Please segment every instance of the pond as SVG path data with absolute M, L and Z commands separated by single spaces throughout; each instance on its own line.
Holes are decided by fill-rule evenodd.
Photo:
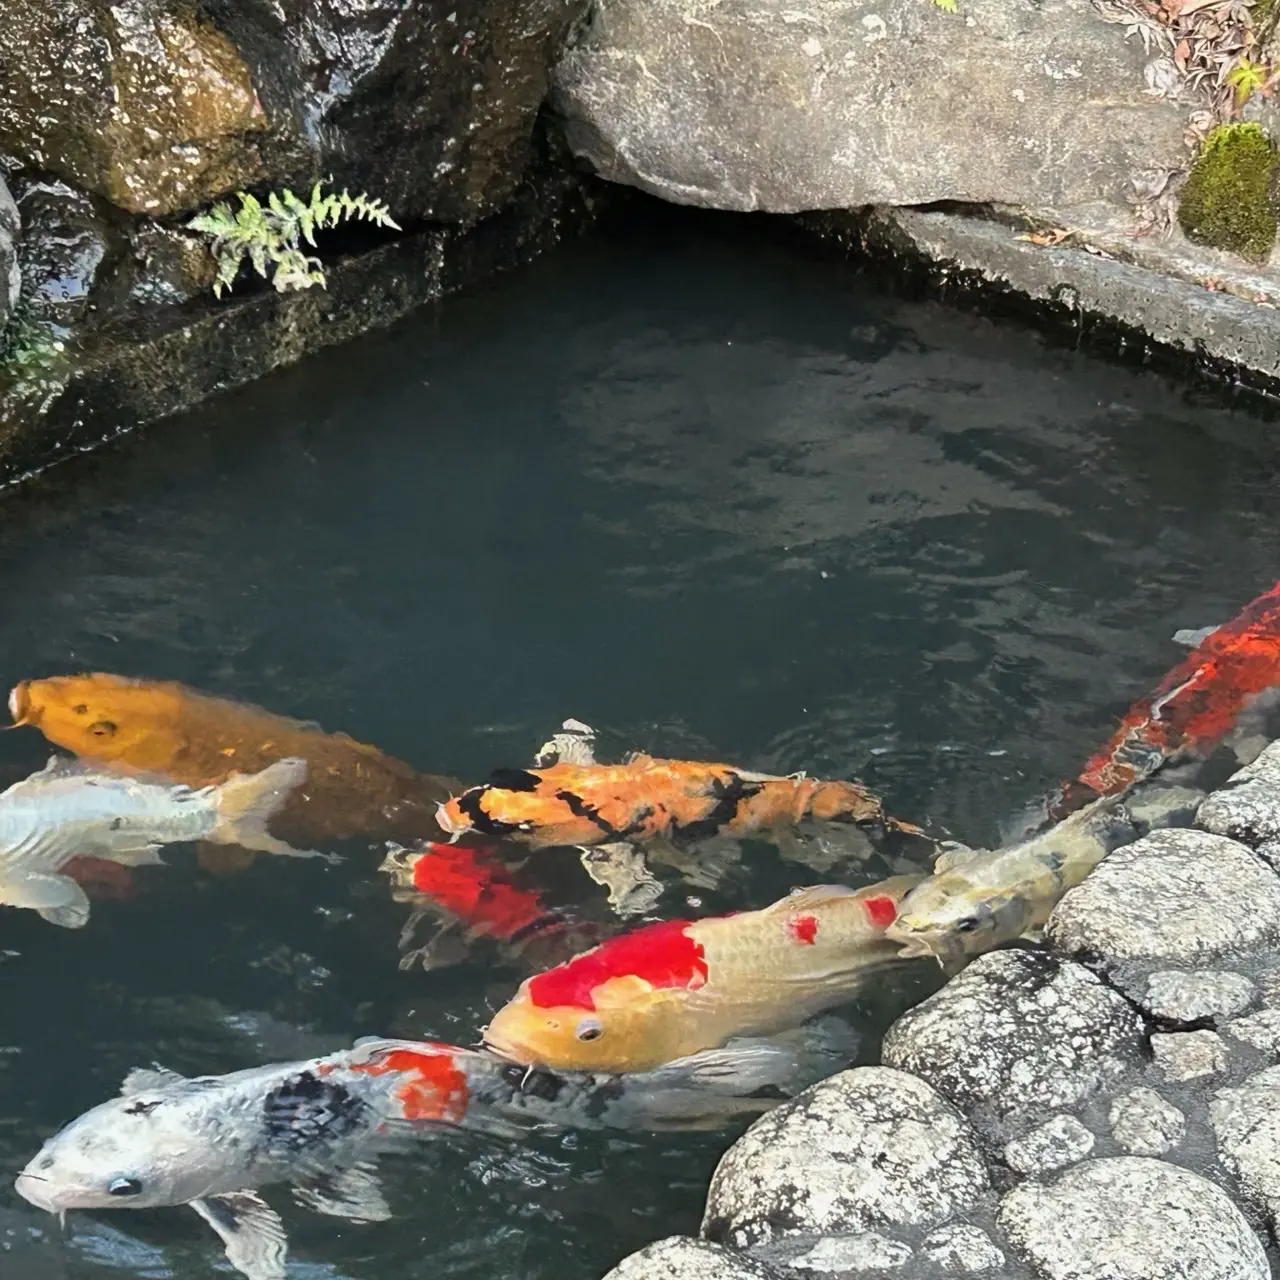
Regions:
M 1280 435 L 1258 419 L 1188 395 L 1155 376 L 1045 345 L 1019 329 L 873 291 L 849 269 L 772 242 L 752 221 L 646 208 L 512 276 L 46 475 L 0 497 L 4 680 L 95 669 L 176 680 L 346 731 L 426 770 L 478 781 L 497 765 L 522 765 L 568 715 L 598 726 L 615 757 L 630 748 L 867 781 L 896 813 L 973 842 L 989 841 L 1107 737 L 1120 713 L 1180 657 L 1172 632 L 1225 620 L 1275 579 L 1280 556 Z M 156 1062 L 193 1074 L 306 1055 L 370 1034 L 423 1034 L 467 1045 L 525 972 L 520 957 L 486 944 L 433 971 L 398 969 L 397 938 L 408 908 L 391 900 L 378 848 L 354 841 L 340 867 L 263 857 L 240 875 L 210 876 L 185 849 L 137 875 L 134 897 L 96 899 L 88 928 L 67 932 L 22 911 L 0 912 L 0 1166 L 6 1185 L 52 1129 L 115 1092 L 128 1067 Z M 287 1218 L 298 1279 L 402 1280 L 422 1276 L 589 1280 L 650 1239 L 696 1228 L 706 1181 L 732 1132 L 675 1135 L 560 1133 L 516 1145 L 440 1142 L 385 1167 L 393 1222 L 359 1227 L 290 1208 L 283 1187 L 266 1193 Z M 65 1233 L 9 1191 L 0 1210 L 0 1276 L 37 1280 L 211 1275 L 225 1265 L 217 1239 L 187 1210 L 70 1215 Z M 822 875 L 760 843 L 706 890 L 670 883 L 657 911 L 666 916 L 761 905 Z M 548 899 L 605 921 L 603 893 L 575 864 L 546 857 Z M 0 735 L 0 772 L 6 785 L 45 763 L 49 744 L 27 728 Z M 873 1058 L 877 1028 L 932 980 L 928 976 L 852 1010 Z

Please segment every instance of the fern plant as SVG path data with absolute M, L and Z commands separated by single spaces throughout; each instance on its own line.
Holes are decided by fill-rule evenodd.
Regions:
M 957 12 L 957 0 L 932 0 L 933 3 L 940 9 L 946 12 L 953 13 Z
M 246 256 L 259 275 L 270 280 L 277 291 L 301 290 L 317 285 L 324 288 L 327 282 L 320 259 L 303 251 L 301 241 L 315 248 L 314 232 L 335 226 L 348 219 L 357 218 L 399 230 L 386 205 L 363 194 L 352 196 L 347 192 L 322 194 L 322 182 L 315 183 L 308 203 L 287 189 L 269 195 L 265 205 L 249 193 L 239 192 L 240 209 L 234 213 L 229 202 L 216 202 L 209 211 L 187 221 L 186 226 L 211 238 L 210 251 L 218 266 L 213 288 L 215 297 L 230 289 Z

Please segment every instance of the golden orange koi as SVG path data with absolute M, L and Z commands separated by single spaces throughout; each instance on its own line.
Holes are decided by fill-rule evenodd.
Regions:
M 839 885 L 804 888 L 762 910 L 692 921 L 676 920 L 649 925 L 611 939 L 559 966 L 524 981 L 514 998 L 495 1015 L 483 1036 L 487 1046 L 520 1063 L 550 1068 L 596 1071 L 641 1071 L 724 1043 L 733 1037 L 773 1032 L 800 1024 L 823 1010 L 852 999 L 878 972 L 901 961 L 896 944 L 885 941 L 885 931 L 896 920 L 899 903 L 925 877 L 904 875 L 856 891 Z
M 253 774 L 283 758 L 300 757 L 308 762 L 306 785 L 295 790 L 271 825 L 286 839 L 309 847 L 356 836 L 407 842 L 440 838 L 434 814 L 438 804 L 461 786 L 455 780 L 418 773 L 411 766 L 340 733 L 326 733 L 317 726 L 275 714 L 258 707 L 203 694 L 178 683 L 132 679 L 112 674 L 97 673 L 22 681 L 10 692 L 9 705 L 14 724 L 36 726 L 52 743 L 121 772 L 158 774 L 195 788 L 222 783 L 234 773 Z M 254 857 L 234 849 L 211 865 L 209 855 L 224 851 L 202 850 L 202 863 L 213 869 L 233 869 Z
M 509 769 L 497 771 L 487 783 L 463 792 L 440 806 L 438 821 L 454 837 L 468 833 L 517 839 L 535 847 L 562 845 L 590 846 L 604 843 L 672 838 L 697 839 L 718 835 L 744 836 L 781 829 L 807 819 L 881 825 L 920 835 L 920 829 L 886 816 L 878 798 L 856 782 L 822 781 L 799 776 L 781 777 L 745 771 L 726 764 L 656 759 L 641 753 L 622 765 L 560 763 L 544 769 Z

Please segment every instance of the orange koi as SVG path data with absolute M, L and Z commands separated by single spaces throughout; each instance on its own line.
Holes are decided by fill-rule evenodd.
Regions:
M 1131 707 L 1108 742 L 1089 760 L 1077 778 L 1050 807 L 1051 816 L 1059 818 L 1100 796 L 1118 795 L 1174 759 L 1207 753 L 1235 729 L 1243 713 L 1257 696 L 1280 685 L 1280 581 L 1245 607 L 1233 620 L 1209 632 L 1183 661 L 1168 673 L 1153 692 Z
M 99 673 L 22 681 L 10 692 L 9 705 L 14 724 L 38 727 L 48 740 L 82 757 L 127 773 L 154 773 L 195 788 L 224 783 L 233 773 L 254 774 L 279 760 L 297 756 L 308 761 L 306 786 L 295 789 L 272 824 L 288 839 L 305 847 L 353 837 L 410 841 L 438 838 L 435 807 L 462 785 L 453 780 L 420 773 L 408 765 L 342 733 L 326 733 L 317 726 L 275 714 L 261 708 L 204 694 L 174 682 L 149 681 Z
M 524 981 L 514 998 L 495 1015 L 484 1034 L 485 1045 L 518 1062 L 557 1070 L 640 1071 L 722 1044 L 733 1037 L 766 1033 L 798 1025 L 823 1010 L 852 999 L 878 971 L 898 962 L 898 947 L 884 938 L 905 895 L 925 877 L 904 875 L 856 891 L 839 885 L 803 889 L 762 910 L 692 921 L 674 920 L 649 925 L 613 938 L 559 966 Z
M 657 759 L 641 754 L 620 765 L 559 763 L 544 769 L 501 769 L 486 783 L 455 796 L 439 807 L 438 824 L 454 837 L 472 832 L 491 837 L 510 837 L 536 847 L 677 838 L 696 839 L 719 835 L 742 836 L 778 830 L 809 818 L 832 822 L 878 824 L 919 835 L 919 829 L 886 816 L 878 798 L 856 782 L 821 781 L 800 776 L 780 777 L 746 771 L 724 764 Z

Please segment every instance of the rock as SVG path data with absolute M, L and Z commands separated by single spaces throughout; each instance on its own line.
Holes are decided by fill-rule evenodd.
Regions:
M 1280 1009 L 1266 1009 L 1252 1015 L 1235 1019 L 1225 1024 L 1224 1030 L 1227 1034 L 1269 1055 L 1280 1055 Z
M 1052 1186 L 1028 1181 L 1010 1191 L 1001 1202 L 997 1220 L 1011 1243 L 1047 1280 L 1216 1280 L 1267 1280 L 1271 1273 L 1262 1245 L 1239 1210 L 1219 1187 L 1190 1171 L 1156 1160 L 1127 1156 L 1088 1161 L 1065 1172 Z
M 988 1175 L 972 1132 L 959 1114 L 921 1079 L 883 1067 L 862 1067 L 833 1076 L 759 1119 L 724 1155 L 712 1178 L 702 1230 L 704 1238 L 741 1247 L 757 1246 L 791 1234 L 857 1234 L 888 1225 L 910 1224 L 925 1230 L 941 1224 L 978 1203 L 988 1191 Z
M 840 1273 L 897 1269 L 909 1263 L 913 1255 L 910 1246 L 878 1232 L 867 1232 L 855 1235 L 826 1236 L 816 1240 L 811 1237 L 790 1237 L 753 1251 L 754 1255 L 770 1264 L 803 1272 Z
M 1226 1047 L 1220 1036 L 1212 1031 L 1195 1031 L 1151 1035 L 1151 1046 L 1155 1061 L 1167 1080 L 1175 1083 L 1221 1073 L 1226 1067 Z
M 1251 1077 L 1238 1087 L 1220 1089 L 1210 1102 L 1209 1115 L 1216 1138 L 1219 1159 L 1236 1178 L 1247 1201 L 1265 1214 L 1274 1233 L 1280 1223 L 1280 1068 L 1270 1067 Z
M 1068 1115 L 1057 1115 L 1020 1138 L 1005 1144 L 1004 1160 L 1013 1170 L 1026 1174 L 1051 1172 L 1084 1159 L 1092 1150 L 1095 1143 L 1094 1135 L 1075 1117 Z
M 1059 961 L 1044 951 L 1006 950 L 982 955 L 933 996 L 901 1017 L 886 1034 L 883 1051 L 884 1063 L 921 1075 L 981 1127 L 1018 1113 L 1068 1109 L 1144 1061 L 1141 1017 L 1123 998 L 1081 965 Z
M 1191 825 L 1206 793 L 1196 788 L 1181 786 L 1152 786 L 1138 789 L 1126 801 L 1125 808 L 1141 836 L 1155 830 Z
M 24 297 L 33 316 L 69 328 L 86 319 L 91 306 L 90 296 L 99 279 L 112 264 L 107 260 L 121 251 L 121 239 L 87 195 L 57 180 L 33 182 L 22 188 L 18 203 L 22 217 L 21 264 Z
M 21 277 L 17 253 L 17 242 L 20 229 L 20 215 L 16 204 L 0 170 L 0 333 L 4 329 L 9 316 L 17 306 L 21 287 Z
M 679 203 L 727 209 L 783 212 L 952 201 L 993 202 L 1049 211 L 1104 203 L 1120 207 L 1130 174 L 1182 165 L 1184 111 L 1144 92 L 1142 50 L 1100 21 L 1089 0 L 1060 0 L 1049 8 L 1030 0 L 969 0 L 960 19 L 915 0 L 885 0 L 871 8 L 841 0 L 813 0 L 799 8 L 789 0 L 600 0 L 588 29 L 557 67 L 554 102 L 564 117 L 569 145 L 602 175 Z M 964 85 L 963 110 L 945 86 Z
M 778 1280 L 778 1272 L 749 1256 L 703 1241 L 677 1235 L 658 1241 L 627 1257 L 608 1273 L 604 1280 Z
M 1182 1142 L 1187 1127 L 1183 1113 L 1150 1088 L 1139 1087 L 1117 1098 L 1110 1107 L 1109 1120 L 1116 1143 L 1130 1155 L 1151 1157 L 1164 1155 Z
M 1197 824 L 1207 831 L 1239 840 L 1251 846 L 1280 840 L 1280 740 L 1269 745 L 1253 762 L 1232 776 L 1226 785 L 1209 796 L 1197 813 Z
M 1227 972 L 1189 972 L 1181 970 L 1161 970 L 1151 974 L 1147 980 L 1146 994 L 1140 1003 L 1154 1016 L 1171 1022 L 1190 1023 L 1204 1020 L 1217 1021 L 1240 1013 L 1250 1005 L 1256 993 L 1254 983 L 1244 975 Z
M 177 231 L 150 220 L 142 219 L 131 229 L 127 255 L 118 274 L 109 287 L 110 296 L 103 303 L 115 310 L 163 307 L 186 302 L 208 290 L 216 273 L 216 264 L 205 243 L 191 234 Z
M 1089 956 L 1110 972 L 1136 961 L 1179 964 L 1204 963 L 1280 941 L 1280 880 L 1247 848 L 1221 835 L 1192 830 L 1156 832 L 1109 855 L 1082 884 L 1066 893 L 1051 915 L 1044 932 L 1051 945 L 1067 954 Z
M 934 1231 L 925 1238 L 920 1248 L 921 1256 L 934 1263 L 946 1274 L 969 1274 L 997 1270 L 1005 1266 L 1005 1255 L 982 1229 L 968 1224 L 953 1224 Z
M 10 0 L 0 34 L 0 150 L 10 150 L 31 168 L 46 169 L 135 213 L 163 216 L 187 211 L 229 191 L 260 182 L 298 187 L 323 177 L 389 202 L 400 223 L 426 219 L 469 223 L 503 206 L 526 174 L 534 118 L 546 94 L 551 64 L 587 0 L 216 0 L 198 8 L 179 0 Z

